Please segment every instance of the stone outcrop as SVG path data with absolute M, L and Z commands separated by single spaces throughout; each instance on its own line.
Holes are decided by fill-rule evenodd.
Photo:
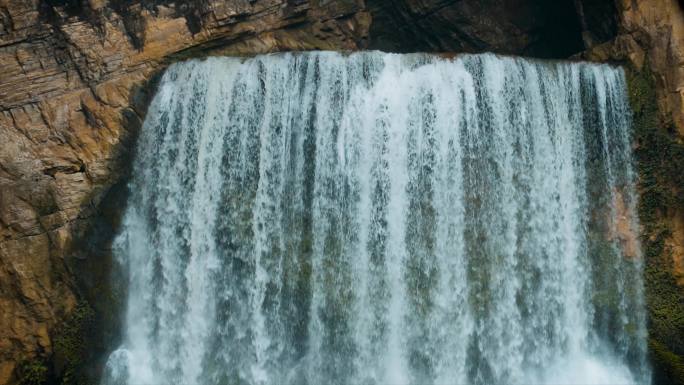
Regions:
M 65 377 L 72 354 L 60 351 L 74 332 L 62 330 L 74 314 L 84 314 L 81 303 L 91 303 L 99 316 L 115 304 L 107 286 L 112 263 L 108 250 L 126 189 L 124 185 L 134 141 L 157 76 L 166 65 L 181 59 L 216 54 L 246 55 L 287 50 L 380 48 L 395 51 L 492 52 L 561 58 L 580 53 L 585 60 L 630 62 L 637 71 L 651 71 L 657 90 L 658 118 L 676 145 L 684 136 L 684 18 L 680 0 L 621 0 L 599 2 L 587 0 L 397 0 L 208 0 L 186 1 L 158 0 L 0 0 L 0 384 L 18 382 L 22 376 L 43 375 L 54 379 Z M 658 221 L 669 230 L 663 241 L 669 251 L 664 261 L 671 264 L 673 281 L 684 285 L 684 205 L 674 204 L 658 213 Z M 658 347 L 681 358 L 684 349 L 658 331 Z M 675 179 L 671 192 L 684 187 L 684 180 Z M 35 368 L 36 359 L 48 366 Z
M 681 137 L 684 137 L 684 7 L 676 0 L 618 0 L 618 14 L 620 18 L 620 34 L 614 39 L 599 45 L 593 46 L 582 56 L 587 59 L 599 61 L 628 61 L 640 70 L 646 62 L 656 76 L 659 109 L 663 113 L 662 118 L 671 121 Z

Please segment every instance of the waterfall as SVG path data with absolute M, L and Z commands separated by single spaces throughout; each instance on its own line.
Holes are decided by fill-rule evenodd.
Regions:
M 421 54 L 401 55 L 370 52 L 347 54 L 321 52 L 191 61 L 170 66 L 163 77 L 140 134 L 127 208 L 113 249 L 129 282 L 122 346 L 111 354 L 105 369 L 103 384 L 611 384 L 649 383 L 641 260 L 637 236 L 635 176 L 632 168 L 630 114 L 623 70 L 608 65 L 537 61 L 484 54 L 450 58 Z

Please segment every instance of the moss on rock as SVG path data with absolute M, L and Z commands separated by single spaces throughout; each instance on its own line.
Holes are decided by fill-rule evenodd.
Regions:
M 662 379 L 660 380 L 668 383 L 681 383 L 681 380 L 684 379 L 684 361 L 681 356 L 679 356 L 671 352 L 666 346 L 654 339 L 649 339 L 649 348 L 653 361 L 655 371 L 661 372 Z
M 59 379 L 58 383 L 64 385 L 83 385 L 92 383 L 85 373 L 83 363 L 89 351 L 88 344 L 94 325 L 95 314 L 91 307 L 85 302 L 81 302 L 76 307 L 69 318 L 58 332 L 54 340 L 55 369 Z
M 17 372 L 18 374 L 18 385 L 44 385 L 48 383 L 49 370 L 44 361 L 38 358 L 33 358 L 35 359 L 25 361 L 20 364 Z
M 640 193 L 639 214 L 642 227 L 642 244 L 644 259 L 644 270 L 645 290 L 649 323 L 649 349 L 654 371 L 654 383 L 684 384 L 683 358 L 684 354 L 684 290 L 677 286 L 674 274 L 672 251 L 666 242 L 671 236 L 672 225 L 669 218 L 672 212 L 680 211 L 684 206 L 684 146 L 678 141 L 672 122 L 662 119 L 658 108 L 654 77 L 647 64 L 642 70 L 628 69 L 627 74 L 630 101 L 633 112 L 633 123 L 636 146 L 635 153 L 639 178 L 638 188 Z

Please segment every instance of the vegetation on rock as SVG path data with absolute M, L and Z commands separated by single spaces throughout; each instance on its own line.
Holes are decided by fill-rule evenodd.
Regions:
M 627 74 L 630 100 L 633 111 L 633 123 L 636 146 L 635 152 L 639 177 L 639 189 L 640 193 L 639 214 L 642 227 L 642 246 L 644 258 L 644 273 L 647 307 L 649 318 L 649 348 L 654 369 L 654 379 L 655 383 L 684 384 L 684 291 L 677 284 L 674 273 L 672 250 L 667 241 L 672 235 L 672 216 L 679 214 L 684 205 L 684 145 L 678 142 L 672 122 L 661 119 L 658 109 L 654 76 L 646 65 L 643 70 L 629 69 Z
M 41 359 L 34 359 L 32 360 L 24 361 L 19 365 L 18 372 L 19 376 L 18 381 L 19 385 L 43 385 L 47 383 L 48 379 L 48 367 Z
M 60 379 L 58 383 L 64 385 L 84 385 L 89 383 L 82 364 L 88 352 L 88 346 L 89 336 L 93 331 L 95 314 L 91 307 L 85 302 L 80 302 L 72 313 L 70 317 L 63 325 L 55 339 L 55 344 L 54 349 L 56 370 Z

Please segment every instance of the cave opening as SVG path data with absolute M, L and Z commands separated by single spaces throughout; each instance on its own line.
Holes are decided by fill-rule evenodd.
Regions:
M 533 0 L 499 0 L 411 1 L 387 2 L 379 0 L 368 0 L 367 4 L 374 18 L 371 28 L 369 48 L 393 52 L 467 52 L 472 53 L 489 51 L 498 53 L 552 59 L 564 59 L 583 51 L 590 46 L 608 41 L 617 35 L 616 9 L 613 2 L 599 2 L 584 0 L 563 0 L 557 1 Z

